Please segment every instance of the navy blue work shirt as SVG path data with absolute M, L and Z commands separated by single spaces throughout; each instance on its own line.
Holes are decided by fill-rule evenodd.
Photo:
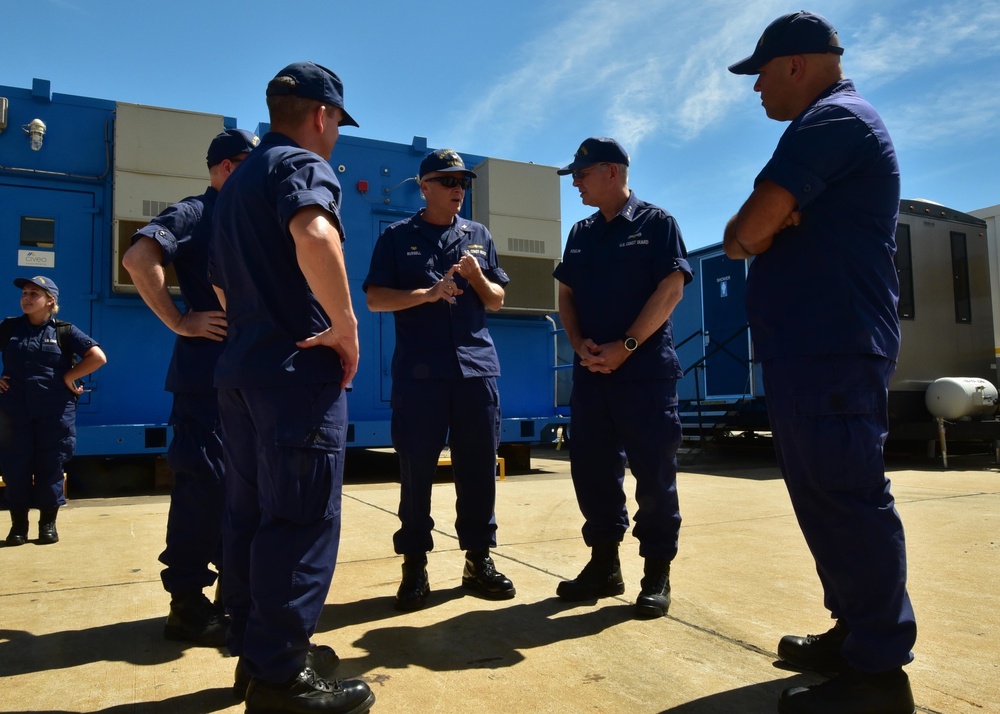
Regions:
M 343 238 L 343 225 L 340 217 L 341 187 L 330 164 L 318 155 L 300 147 L 287 136 L 271 131 L 229 176 L 217 199 L 210 253 L 210 281 L 225 291 L 228 337 L 214 374 L 217 388 L 279 387 L 342 381 L 343 372 L 339 356 L 331 347 L 298 348 L 295 343 L 326 330 L 331 323 L 299 268 L 289 224 L 294 214 L 304 207 L 316 205 L 326 210 Z
M 31 324 L 27 317 L 22 317 L 15 326 L 8 343 L 2 347 L 3 365 L 3 375 L 9 376 L 9 389 L 0 396 L 0 407 L 9 414 L 30 418 L 57 416 L 64 413 L 67 404 L 75 400 L 75 396 L 66 386 L 63 379 L 68 367 L 59 344 L 57 329 L 52 318 L 37 326 Z M 67 336 L 67 345 L 75 356 L 81 357 L 98 343 L 75 326 L 71 325 Z
M 396 343 L 392 361 L 393 380 L 439 378 L 457 378 L 500 375 L 499 359 L 487 326 L 486 309 L 478 295 L 465 278 L 457 274 L 453 276 L 457 286 L 464 291 L 453 304 L 440 300 L 394 312 Z M 407 290 L 431 288 L 468 252 L 476 258 L 485 277 L 504 288 L 510 280 L 498 263 L 495 247 L 488 229 L 479 223 L 458 217 L 448 226 L 432 225 L 423 220 L 420 213 L 386 227 L 376 243 L 363 287 L 366 292 L 370 286 Z
M 581 336 L 602 344 L 622 339 L 663 279 L 675 272 L 683 272 L 685 285 L 691 281 L 692 273 L 680 229 L 674 217 L 664 209 L 638 199 L 633 191 L 622 210 L 609 222 L 600 211 L 576 223 L 569 233 L 563 259 L 553 273 L 557 280 L 572 289 Z M 673 346 L 672 320 L 668 318 L 618 369 L 608 375 L 593 373 L 580 365 L 579 355 L 574 355 L 574 379 L 610 378 L 618 380 L 675 379 L 682 377 L 682 370 Z
M 795 195 L 802 222 L 777 233 L 770 248 L 752 260 L 748 274 L 746 300 L 756 361 L 791 355 L 875 354 L 895 360 L 899 351 L 898 280 L 894 264 L 896 227 L 900 195 L 899 167 L 891 138 L 875 109 L 857 93 L 851 80 L 840 80 L 823 93 L 787 127 L 774 153 L 754 183 L 769 179 Z
M 208 253 L 212 227 L 212 216 L 219 191 L 209 186 L 204 195 L 186 198 L 166 209 L 132 237 L 133 244 L 143 236 L 149 237 L 158 243 L 162 251 L 164 267 L 173 263 L 186 311 L 221 311 L 222 307 L 208 278 Z M 165 389 L 171 392 L 198 392 L 212 389 L 215 365 L 225 343 L 201 337 L 188 337 L 178 335 L 175 340 L 173 354 L 166 376 Z

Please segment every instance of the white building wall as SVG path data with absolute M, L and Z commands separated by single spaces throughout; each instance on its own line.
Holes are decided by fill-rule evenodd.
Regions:
M 990 278 L 992 290 L 994 325 L 994 342 L 998 368 L 998 378 L 1000 378 L 1000 247 L 997 229 L 1000 222 L 1000 204 L 967 212 L 971 215 L 983 219 L 987 225 L 987 237 L 990 266 Z

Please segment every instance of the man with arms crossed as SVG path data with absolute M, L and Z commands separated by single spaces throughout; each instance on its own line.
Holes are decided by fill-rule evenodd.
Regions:
M 838 34 L 825 18 L 804 11 L 779 17 L 766 28 L 752 55 L 728 68 L 732 73 L 758 75 L 754 87 L 769 118 L 790 122 L 771 159 L 756 178 L 753 193 L 725 228 L 724 249 L 731 259 L 754 257 L 749 269 L 746 299 L 756 361 L 761 362 L 770 423 L 777 455 L 796 516 L 813 557 L 836 626 L 821 636 L 783 637 L 777 655 L 793 667 L 842 672 L 837 678 L 813 687 L 788 689 L 780 696 L 779 711 L 785 714 L 912 714 L 915 710 L 908 679 L 901 666 L 910 663 L 917 630 L 907 590 L 904 534 L 884 470 L 882 447 L 888 431 L 887 394 L 899 349 L 898 284 L 893 260 L 900 191 L 899 169 L 891 139 L 878 114 L 842 74 Z

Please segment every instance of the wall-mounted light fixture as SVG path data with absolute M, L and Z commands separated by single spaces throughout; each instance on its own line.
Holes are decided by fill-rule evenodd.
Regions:
M 41 149 L 43 143 L 43 139 L 46 131 L 46 124 L 41 120 L 36 118 L 26 125 L 22 125 L 22 129 L 29 138 L 32 150 L 37 151 Z

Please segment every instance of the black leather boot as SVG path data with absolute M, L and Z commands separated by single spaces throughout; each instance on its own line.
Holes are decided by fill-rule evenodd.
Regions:
M 778 710 L 780 714 L 843 714 L 849 712 L 853 714 L 915 714 L 916 710 L 908 677 L 900 667 L 883 673 L 870 674 L 849 669 L 830 680 L 811 686 L 786 689 L 780 696 Z
M 307 667 L 289 682 L 275 684 L 251 678 L 246 694 L 246 714 L 282 712 L 345 714 L 363 714 L 370 710 L 376 699 L 366 683 L 360 680 L 326 680 Z
M 575 580 L 561 581 L 557 587 L 557 595 L 564 600 L 574 602 L 624 594 L 624 583 L 620 567 L 620 562 L 618 553 L 619 543 L 613 542 L 593 545 L 591 558 Z
M 27 509 L 12 509 L 10 513 L 12 524 L 11 528 L 6 538 L 5 542 L 7 546 L 24 545 L 27 541 L 29 525 L 29 515 Z
M 671 601 L 669 577 L 670 569 L 670 561 L 665 559 L 651 558 L 646 558 L 644 566 L 644 576 L 641 581 L 641 590 L 636 602 L 636 612 L 639 617 L 650 618 L 662 617 L 667 614 Z
M 199 590 L 191 593 L 174 594 L 171 600 L 170 609 L 164 628 L 164 637 L 169 640 L 190 642 L 198 646 L 220 648 L 225 647 L 229 620 L 228 616 L 223 613 Z
M 402 580 L 396 594 L 394 603 L 395 609 L 403 611 L 410 611 L 422 608 L 430 591 L 428 575 L 426 570 L 427 558 L 425 553 L 405 554 L 402 566 Z
M 832 629 L 820 635 L 807 635 L 806 637 L 787 635 L 781 638 L 777 651 L 779 659 L 796 669 L 803 670 L 835 673 L 845 671 L 849 666 L 841 653 L 842 646 L 849 632 L 847 625 L 838 620 Z
M 467 552 L 462 581 L 463 587 L 475 590 L 485 597 L 491 599 L 505 599 L 514 598 L 516 591 L 511 580 L 495 569 L 494 560 L 490 557 L 488 548 Z
M 305 667 L 312 670 L 320 677 L 326 679 L 332 679 L 339 664 L 339 658 L 331 646 L 311 644 L 305 658 Z M 241 655 L 237 661 L 234 674 L 233 696 L 240 701 L 244 701 L 251 677 L 247 671 Z
M 59 542 L 59 537 L 56 528 L 56 520 L 58 507 L 47 509 L 42 509 L 40 512 L 38 544 L 53 544 Z

